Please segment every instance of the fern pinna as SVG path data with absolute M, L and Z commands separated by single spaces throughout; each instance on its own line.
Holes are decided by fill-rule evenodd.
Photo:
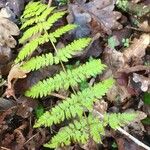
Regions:
M 93 107 L 94 103 L 100 99 L 110 89 L 114 82 L 113 78 L 110 78 L 103 81 L 76 93 L 72 94 L 67 98 L 57 105 L 50 110 L 45 112 L 37 121 L 34 126 L 35 128 L 43 126 L 50 127 L 55 124 L 59 124 L 67 119 L 69 121 L 73 120 L 73 123 L 69 123 L 69 125 L 61 129 L 44 147 L 54 148 L 61 147 L 76 142 L 82 144 L 86 143 L 89 139 L 93 139 L 97 143 L 101 142 L 101 135 L 104 135 L 104 129 L 107 124 L 114 129 L 125 124 L 132 120 L 135 116 L 135 114 L 105 114 L 103 119 L 100 120 L 98 117 L 93 114 Z M 55 7 L 48 8 L 46 4 L 42 4 L 39 2 L 30 2 L 26 7 L 21 19 L 22 23 L 23 23 L 21 29 L 25 31 L 19 42 L 24 45 L 14 63 L 21 63 L 23 65 L 19 68 L 28 72 L 37 70 L 47 66 L 55 65 L 64 62 L 68 62 L 70 58 L 78 52 L 82 51 L 88 46 L 91 41 L 91 38 L 84 38 L 76 39 L 72 42 L 64 47 L 57 50 L 55 54 L 51 53 L 42 54 L 41 56 L 32 57 L 33 52 L 41 45 L 49 41 L 56 50 L 56 48 L 54 44 L 57 43 L 57 39 L 66 33 L 76 28 L 78 25 L 70 24 L 66 25 L 59 28 L 52 32 L 50 30 L 54 23 L 64 16 L 66 12 L 64 11 L 54 11 Z M 61 71 L 57 74 L 44 80 L 38 82 L 25 92 L 26 96 L 34 98 L 41 98 L 49 95 L 53 92 L 62 89 L 66 90 L 77 85 L 82 82 L 101 73 L 106 67 L 100 60 L 96 59 L 88 59 L 90 60 L 76 68 Z

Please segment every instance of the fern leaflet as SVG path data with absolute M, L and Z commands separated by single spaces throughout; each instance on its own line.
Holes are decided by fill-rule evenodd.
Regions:
M 58 74 L 55 75 L 54 78 L 51 78 L 51 77 L 45 80 L 39 82 L 30 89 L 31 90 L 26 91 L 25 95 L 31 97 L 36 98 L 46 96 L 52 92 L 53 91 L 58 90 L 61 88 L 68 89 L 70 85 L 71 86 L 75 86 L 82 81 L 86 79 L 96 75 L 104 70 L 105 66 L 104 64 L 101 64 L 100 60 L 92 60 L 83 65 L 75 69 L 71 70 L 67 70 L 66 73 L 62 71 Z
M 63 62 L 67 62 L 69 58 L 71 58 L 76 52 L 81 51 L 90 43 L 91 39 L 89 38 L 81 38 L 81 39 L 73 41 L 72 43 L 64 47 L 65 48 L 58 49 L 58 53 L 54 57 L 51 53 L 47 54 L 43 54 L 43 55 L 31 58 L 32 59 L 23 64 L 22 69 L 29 71 L 37 70 L 43 67 L 50 65 L 57 64 L 61 61 Z
M 26 40 L 32 37 L 32 36 L 38 34 L 36 33 L 41 33 L 42 35 L 42 32 L 49 30 L 56 21 L 64 16 L 66 12 L 57 12 L 55 13 L 48 18 L 47 21 L 42 22 L 38 23 L 34 26 L 30 28 L 27 30 L 19 41 L 21 43 L 27 42 L 26 41 Z
M 68 98 L 61 103 L 54 107 L 53 107 L 51 111 L 48 111 L 43 114 L 36 123 L 34 127 L 39 127 L 43 125 L 47 127 L 47 126 L 51 126 L 53 124 L 57 124 L 65 120 L 66 117 L 68 119 L 76 117 L 76 115 L 80 118 L 85 110 L 86 109 L 90 111 L 92 111 L 93 107 L 93 103 L 99 98 L 100 98 L 105 95 L 108 90 L 109 89 L 110 89 L 113 84 L 114 81 L 112 79 L 108 79 L 104 81 L 82 91 L 83 92 L 78 92 L 76 95 L 72 94 L 70 98 Z M 46 119 L 47 118 L 49 119 Z
M 73 142 L 84 144 L 91 138 L 97 143 L 101 142 L 101 135 L 105 135 L 105 132 L 104 127 L 111 123 L 110 122 L 109 118 L 107 123 L 103 121 L 106 120 L 105 117 L 108 118 L 116 117 L 121 116 L 119 117 L 123 116 L 126 121 L 127 122 L 131 121 L 131 117 L 133 121 L 133 119 L 137 116 L 136 115 L 131 113 L 126 113 L 124 114 L 105 114 L 104 118 L 105 119 L 100 121 L 95 115 L 94 117 L 91 113 L 86 119 L 86 117 L 82 117 L 78 120 L 76 120 L 72 123 L 71 123 L 67 126 L 62 128 L 51 140 L 51 141 L 44 145 L 46 147 L 51 148 L 55 148 L 62 147 L 68 145 L 69 145 Z M 119 124 L 123 124 L 121 123 L 125 121 L 121 120 L 118 118 L 117 117 Z M 117 128 L 116 126 L 115 129 Z

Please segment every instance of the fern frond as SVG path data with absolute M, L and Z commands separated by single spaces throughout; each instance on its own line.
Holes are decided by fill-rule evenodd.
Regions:
M 43 13 L 39 16 L 37 13 L 36 16 L 33 18 L 31 18 L 25 21 L 26 22 L 22 24 L 24 25 L 21 26 L 21 29 L 23 29 L 29 26 L 34 24 L 35 23 L 43 22 L 46 21 L 46 20 L 49 14 L 50 16 L 51 12 L 55 9 L 55 7 L 51 7 L 47 9 L 41 12 Z
M 65 48 L 58 49 L 58 53 L 54 57 L 51 53 L 47 54 L 43 54 L 43 55 L 31 58 L 30 60 L 23 64 L 23 66 L 21 68 L 24 70 L 26 70 L 30 72 L 30 71 L 37 70 L 43 67 L 50 65 L 57 64 L 61 61 L 63 62 L 67 62 L 69 58 L 71 58 L 76 52 L 81 51 L 86 47 L 87 47 L 91 40 L 90 38 L 80 38 L 82 39 L 75 40 L 71 43 L 64 47 Z
M 27 18 L 35 16 L 37 11 L 41 8 L 41 4 L 43 7 L 44 4 L 42 4 L 39 2 L 29 2 L 26 6 L 22 16 L 21 15 L 21 19 L 24 18 L 26 18 L 27 20 Z M 45 10 L 47 8 L 45 4 L 45 6 Z
M 135 119 L 136 115 L 135 113 L 121 113 L 123 114 L 119 113 L 117 114 L 115 113 L 111 114 L 106 114 L 104 115 L 104 119 L 107 125 L 108 123 L 110 127 L 114 129 L 116 129 L 121 126 L 125 126 L 123 125 L 127 124 Z
M 74 29 L 75 27 L 76 29 L 76 25 L 72 24 L 69 24 L 65 26 L 58 29 L 55 29 L 57 30 L 49 34 L 45 34 L 40 36 L 26 44 L 21 50 L 18 55 L 15 61 L 15 63 L 17 63 L 23 60 L 28 56 L 34 52 L 38 47 L 39 46 L 47 42 L 51 39 L 52 42 L 56 42 L 57 37 L 58 38 L 67 32 Z
M 73 142 L 80 143 L 80 144 L 84 144 L 91 138 L 92 138 L 97 141 L 95 142 L 100 142 L 101 140 L 101 136 L 99 135 L 104 135 L 104 128 L 101 123 L 99 119 L 91 115 L 89 115 L 88 118 L 83 117 L 78 121 L 76 120 L 72 123 L 65 127 L 60 130 L 56 136 L 54 136 L 50 142 L 44 145 L 44 147 L 53 148 L 62 147 L 68 145 L 69 145 Z M 93 130 L 90 130 L 91 129 Z
M 56 38 L 58 38 L 62 36 L 64 34 L 78 27 L 76 26 L 78 25 L 72 24 L 68 24 L 65 26 L 61 27 L 57 29 L 53 32 L 49 34 L 49 38 L 50 38 L 52 42 L 56 43 Z
M 94 116 L 90 113 L 88 117 L 80 117 L 78 121 L 76 120 L 72 123 L 71 123 L 67 126 L 62 128 L 51 140 L 51 141 L 44 145 L 45 147 L 52 148 L 56 148 L 65 146 L 69 145 L 73 142 L 76 143 L 85 144 L 89 139 L 93 139 L 96 143 L 100 143 L 101 141 L 101 135 L 105 135 L 105 131 L 104 127 L 110 124 L 112 117 L 116 117 L 114 121 L 118 120 L 117 121 L 119 125 L 119 126 L 115 127 L 115 129 L 124 123 L 124 121 L 123 119 L 130 119 L 127 121 L 133 121 L 136 116 L 133 112 L 133 114 L 131 113 L 113 114 L 105 114 L 104 119 L 104 120 L 99 120 L 98 117 Z M 104 121 L 108 120 L 107 124 L 106 122 L 103 121 L 106 120 Z M 121 116 L 122 117 L 124 118 L 121 119 Z M 114 126 L 113 127 L 114 129 Z
M 110 78 L 111 79 L 104 80 L 103 82 L 96 84 L 92 87 L 85 89 L 81 92 L 78 92 L 76 95 L 72 94 L 70 98 L 68 98 L 61 103 L 51 109 L 51 111 L 48 111 L 43 114 L 35 124 L 34 127 L 39 127 L 43 125 L 46 127 L 50 126 L 53 124 L 57 124 L 65 120 L 66 117 L 68 119 L 73 118 L 77 116 L 80 118 L 85 110 L 86 109 L 90 111 L 92 111 L 93 107 L 93 103 L 100 98 L 105 95 L 107 91 L 111 88 L 114 82 L 114 80 Z
M 39 82 L 30 89 L 31 90 L 26 91 L 25 95 L 29 97 L 38 98 L 39 96 L 41 97 L 46 96 L 52 92 L 53 91 L 58 90 L 62 88 L 64 89 L 68 89 L 70 85 L 71 86 L 75 86 L 82 81 L 93 76 L 97 75 L 97 74 L 102 72 L 105 68 L 105 65 L 100 63 L 102 62 L 99 60 L 92 60 L 83 65 L 77 68 L 72 70 L 68 70 L 65 72 L 61 71 L 60 73 L 55 75 L 54 78 L 51 78 L 51 77 L 45 80 Z
M 105 131 L 104 127 L 108 125 L 110 120 L 106 123 L 104 124 L 105 117 L 109 118 L 114 117 L 118 117 L 114 120 L 120 123 L 119 124 L 120 126 L 124 122 L 128 123 L 126 122 L 132 121 L 135 119 L 136 115 L 133 113 L 124 113 L 120 114 L 107 114 L 104 116 L 104 120 L 99 120 L 98 117 L 94 116 L 91 113 L 86 119 L 85 117 L 81 117 L 78 121 L 76 120 L 72 123 L 71 123 L 67 126 L 60 129 L 60 131 L 51 139 L 52 140 L 43 146 L 51 148 L 56 148 L 65 146 L 69 145 L 73 142 L 74 143 L 78 143 L 83 144 L 87 143 L 89 139 L 93 139 L 96 143 L 100 143 L 101 141 L 101 136 L 104 135 L 105 135 Z M 120 120 L 120 117 L 124 117 L 125 116 L 127 117 Z
M 46 34 L 44 35 L 39 37 L 34 40 L 31 41 L 24 46 L 19 53 L 15 61 L 15 63 L 17 63 L 24 60 L 24 59 L 35 51 L 39 45 L 41 45 L 49 41 L 48 35 Z
M 26 31 L 24 33 L 22 37 L 19 41 L 19 43 L 23 43 L 34 35 L 38 34 L 36 33 L 41 33 L 50 29 L 54 23 L 64 16 L 66 12 L 64 11 L 60 12 L 57 12 L 51 15 L 46 21 L 38 23 L 34 26 L 30 28 Z

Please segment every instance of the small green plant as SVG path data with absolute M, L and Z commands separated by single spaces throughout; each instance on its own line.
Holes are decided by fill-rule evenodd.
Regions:
M 116 45 L 116 41 L 114 37 L 110 37 L 109 39 L 108 37 L 108 46 L 113 49 L 114 49 Z
M 128 38 L 124 39 L 123 37 L 122 42 L 124 46 L 125 47 L 129 47 L 129 39 Z
M 67 98 L 43 114 L 43 108 L 41 116 L 41 110 L 36 112 L 38 119 L 34 126 L 36 128 L 43 126 L 47 127 L 51 127 L 56 124 L 62 123 L 63 121 L 68 120 L 69 122 L 68 126 L 62 128 L 48 143 L 43 146 L 53 148 L 62 147 L 76 142 L 81 144 L 85 144 L 91 138 L 97 143 L 101 142 L 101 135 L 104 135 L 104 128 L 108 125 L 114 129 L 124 125 L 130 121 L 134 120 L 135 114 L 129 114 L 125 113 L 121 114 L 110 114 L 106 113 L 101 121 L 98 117 L 93 114 L 93 106 L 95 102 L 102 98 L 112 86 L 115 81 L 111 78 L 110 78 L 98 83 L 93 86 L 86 87 L 77 93 L 73 93 Z M 58 38 L 72 29 L 76 28 L 76 25 L 70 24 L 59 28 L 52 32 L 50 30 L 54 23 L 64 16 L 66 12 L 62 11 L 54 11 L 54 7 L 47 8 L 47 6 L 38 2 L 30 2 L 26 7 L 24 12 L 22 16 L 22 25 L 21 29 L 25 30 L 23 35 L 19 42 L 22 44 L 24 44 L 22 49 L 19 53 L 17 59 L 16 57 L 15 63 L 22 63 L 20 69 L 24 70 L 28 72 L 34 71 L 42 68 L 48 66 L 59 64 L 59 63 L 64 67 L 62 64 L 64 62 L 68 62 L 71 57 L 79 51 L 83 51 L 89 44 L 91 40 L 90 38 L 83 38 L 77 39 L 57 51 L 55 44 Z M 49 95 L 55 91 L 59 91 L 60 89 L 67 90 L 71 87 L 77 86 L 88 79 L 102 73 L 104 69 L 105 71 L 106 65 L 102 64 L 99 59 L 89 59 L 87 62 L 74 68 L 69 68 L 66 70 L 61 71 L 53 76 L 38 82 L 25 92 L 26 96 L 34 98 L 42 98 Z M 41 56 L 31 57 L 37 47 L 49 41 L 55 50 L 55 54 L 51 53 L 42 54 Z
M 144 94 L 144 104 L 146 104 L 150 105 L 150 93 L 146 92 Z
M 58 5 L 66 5 L 68 1 L 69 0 L 58 0 L 56 1 L 60 4 Z

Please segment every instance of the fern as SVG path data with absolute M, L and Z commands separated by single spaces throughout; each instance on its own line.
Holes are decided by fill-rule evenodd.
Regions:
M 66 73 L 62 71 L 58 74 L 55 75 L 54 78 L 51 77 L 45 80 L 39 82 L 30 89 L 31 90 L 26 91 L 25 95 L 31 97 L 36 98 L 46 96 L 52 92 L 53 91 L 58 90 L 62 88 L 67 90 L 69 87 L 70 86 L 75 86 L 82 81 L 86 79 L 96 75 L 100 73 L 105 69 L 105 65 L 101 64 L 100 60 L 92 60 L 83 65 L 75 69 L 71 70 L 67 70 Z
M 86 119 L 86 117 L 82 117 L 78 120 L 76 120 L 72 123 L 71 123 L 67 126 L 61 129 L 51 140 L 51 141 L 44 145 L 45 147 L 52 148 L 56 148 L 65 146 L 75 142 L 77 143 L 84 144 L 90 139 L 93 139 L 96 143 L 100 143 L 101 141 L 101 135 L 105 135 L 105 131 L 104 127 L 112 123 L 110 119 L 111 118 L 117 118 L 118 123 L 122 125 L 122 123 L 124 123 L 124 118 L 126 121 L 126 123 L 131 121 L 132 118 L 132 120 L 137 116 L 134 114 L 126 113 L 124 114 L 105 114 L 104 119 L 100 121 L 95 115 L 94 117 L 91 113 Z M 114 126 L 113 124 L 113 128 L 117 129 L 118 126 Z M 122 115 L 123 117 L 123 119 L 121 121 L 120 118 Z M 119 119 L 118 117 L 119 115 Z M 106 121 L 107 119 L 107 123 Z
M 47 5 L 39 3 L 40 2 L 30 2 L 26 7 L 24 12 L 22 16 L 22 20 L 23 24 L 21 28 L 22 29 L 26 29 L 27 27 L 31 27 L 25 31 L 23 35 L 20 39 L 19 41 L 21 44 L 25 44 L 19 53 L 17 59 L 16 57 L 15 63 L 20 63 L 18 62 L 22 61 L 34 52 L 38 47 L 39 46 L 45 43 L 50 41 L 55 43 L 57 41 L 56 39 L 60 37 L 64 34 L 76 28 L 77 26 L 78 25 L 71 24 L 61 27 L 57 29 L 53 32 L 48 33 L 48 32 L 56 21 L 57 21 L 65 15 L 66 13 L 65 11 L 55 12 L 54 11 L 55 7 L 52 7 L 48 8 Z
M 27 30 L 19 41 L 21 43 L 27 42 L 26 41 L 26 40 L 32 37 L 32 36 L 38 34 L 36 33 L 41 33 L 42 35 L 42 32 L 46 31 L 44 30 L 49 30 L 56 21 L 64 16 L 66 12 L 57 12 L 53 14 L 47 19 L 47 20 L 36 24 L 35 26 L 31 27 Z
M 54 107 L 50 111 L 46 111 L 37 121 L 34 126 L 36 128 L 41 126 L 50 127 L 53 125 L 58 124 L 62 122 L 66 119 L 74 121 L 67 126 L 61 129 L 51 140 L 51 141 L 44 145 L 46 147 L 55 148 L 71 144 L 73 142 L 84 144 L 91 138 L 97 143 L 101 142 L 101 135 L 105 134 L 104 128 L 108 125 L 114 129 L 118 128 L 120 126 L 124 125 L 130 121 L 132 121 L 135 116 L 134 114 L 105 114 L 103 119 L 99 120 L 97 117 L 92 115 L 93 107 L 94 103 L 99 99 L 106 94 L 106 92 L 110 89 L 114 82 L 113 78 L 109 78 L 91 87 L 88 87 L 80 91 L 75 94 L 71 94 L 68 98 Z M 77 25 L 71 24 L 66 25 L 58 28 L 51 32 L 50 28 L 51 29 L 56 22 L 67 13 L 64 11 L 54 11 L 55 7 L 48 8 L 46 4 L 42 4 L 39 2 L 30 2 L 26 7 L 21 19 L 22 23 L 23 23 L 21 29 L 25 31 L 23 35 L 19 41 L 23 46 L 16 59 L 14 63 L 22 63 L 20 69 L 25 70 L 28 72 L 34 71 L 42 68 L 46 66 L 56 65 L 63 62 L 68 62 L 70 58 L 78 52 L 80 52 L 86 48 L 89 44 L 91 42 L 91 38 L 81 38 L 73 41 L 69 44 L 57 50 L 56 54 L 50 53 L 43 54 L 40 56 L 32 57 L 32 53 L 40 46 L 49 41 L 55 49 L 55 45 L 54 45 L 61 36 L 77 27 Z M 41 98 L 50 94 L 54 91 L 58 91 L 61 89 L 67 90 L 69 87 L 73 87 L 84 81 L 101 73 L 106 67 L 100 60 L 94 59 L 90 59 L 89 61 L 82 65 L 74 69 L 68 69 L 48 78 L 38 82 L 25 92 L 25 95 L 29 97 L 36 98 L 40 97 Z M 88 116 L 85 116 L 85 112 L 88 112 Z M 28 56 L 31 56 L 30 60 Z
M 22 68 L 25 70 L 30 71 L 37 70 L 43 67 L 55 64 L 57 64 L 61 61 L 63 62 L 67 62 L 70 57 L 71 59 L 72 55 L 73 55 L 77 52 L 82 50 L 90 43 L 91 39 L 89 38 L 81 38 L 81 39 L 73 41 L 72 43 L 64 47 L 65 48 L 58 49 L 58 52 L 55 57 L 54 55 L 53 57 L 52 53 L 44 54 L 43 55 L 31 58 L 30 60 L 23 64 Z
M 108 90 L 113 84 L 114 81 L 112 79 L 108 79 L 100 83 L 99 83 L 93 86 L 95 87 L 91 87 L 86 89 L 81 92 L 78 92 L 76 95 L 72 94 L 70 98 L 68 98 L 61 103 L 59 104 L 55 107 L 53 107 L 51 111 L 45 112 L 44 116 L 43 114 L 42 116 L 35 125 L 34 127 L 39 127 L 43 125 L 46 126 L 50 126 L 53 124 L 57 124 L 66 119 L 64 118 L 71 119 L 69 118 L 73 118 L 77 115 L 79 117 L 81 117 L 85 109 L 85 108 L 90 111 L 91 111 L 93 107 L 93 103 L 98 99 L 96 98 L 100 98 L 105 95 L 105 94 Z M 49 119 L 46 119 L 47 118 Z

